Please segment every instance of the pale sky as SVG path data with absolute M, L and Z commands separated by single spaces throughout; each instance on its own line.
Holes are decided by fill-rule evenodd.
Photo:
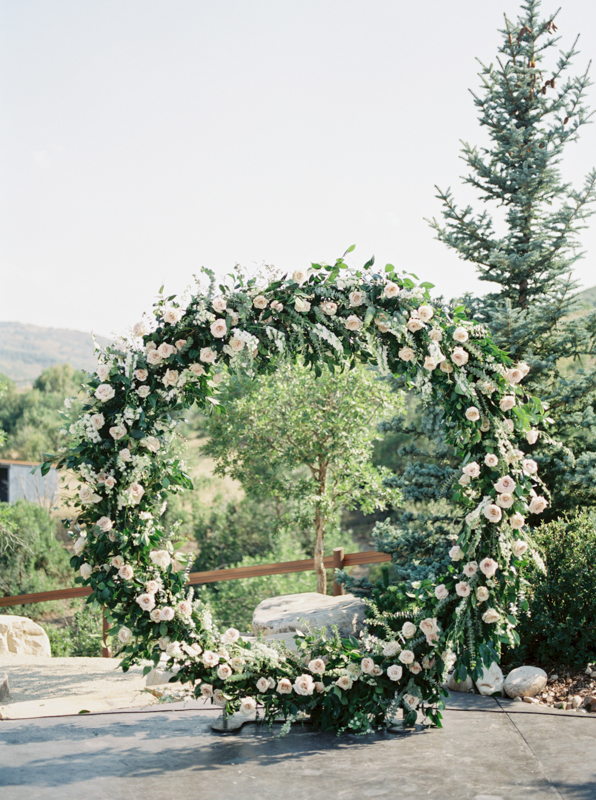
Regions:
M 94 0 L 0 0 L 1 152 L 0 320 L 109 333 L 123 331 L 149 309 L 162 282 L 168 293 L 181 292 L 203 264 L 225 274 L 238 262 L 254 269 L 264 263 L 290 270 L 317 260 L 332 261 L 353 243 L 352 264 L 362 264 L 374 252 L 378 264 L 392 263 L 430 281 L 449 298 L 467 289 L 483 294 L 489 287 L 475 280 L 475 270 L 436 241 L 423 218 L 440 214 L 433 184 L 452 188 L 461 202 L 472 198 L 460 185 L 459 139 L 483 143 L 469 89 L 478 87 L 476 56 L 487 62 L 494 59 L 504 12 L 515 16 L 518 0 Z M 577 73 L 596 55 L 596 1 L 559 0 L 563 8 L 557 20 L 564 47 L 581 33 Z M 564 175 L 579 187 L 585 173 L 596 164 L 596 126 L 590 125 L 564 160 Z M 575 271 L 584 286 L 596 285 L 596 223 L 581 238 L 588 254 Z M 559 7 L 557 0 L 543 0 L 545 15 Z M 590 89 L 590 103 L 596 107 L 596 90 Z

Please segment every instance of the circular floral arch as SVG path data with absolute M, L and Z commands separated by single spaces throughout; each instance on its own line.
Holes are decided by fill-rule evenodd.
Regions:
M 135 325 L 131 335 L 101 351 L 97 373 L 89 377 L 83 410 L 70 427 L 71 445 L 58 463 L 78 474 L 77 520 L 71 524 L 75 555 L 71 562 L 94 600 L 108 609 L 112 632 L 123 645 L 123 669 L 145 658 L 157 663 L 163 651 L 178 668 L 178 679 L 193 684 L 196 696 L 211 697 L 229 713 L 264 706 L 267 718 L 296 719 L 306 713 L 320 728 L 364 732 L 383 725 L 401 707 L 409 724 L 420 714 L 440 725 L 441 685 L 449 655 L 454 654 L 458 677 L 477 676 L 499 656 L 501 642 L 516 645 L 515 608 L 520 589 L 520 570 L 532 549 L 525 518 L 546 508 L 535 463 L 518 445 L 533 446 L 545 422 L 541 402 L 526 395 L 520 384 L 528 369 L 497 348 L 486 328 L 466 320 L 463 306 L 450 313 L 430 302 L 428 288 L 388 265 L 383 275 L 373 271 L 371 261 L 361 270 L 349 270 L 341 257 L 334 266 L 316 265 L 262 285 L 238 272 L 216 289 L 212 273 L 209 287 L 184 301 L 160 296 L 151 319 Z M 196 599 L 160 519 L 168 494 L 193 486 L 170 447 L 179 414 L 193 404 L 216 402 L 217 386 L 229 368 L 257 373 L 273 371 L 279 358 L 300 356 L 319 373 L 323 364 L 345 366 L 356 359 L 377 364 L 382 372 L 402 375 L 406 385 L 425 399 L 437 399 L 444 409 L 448 440 L 462 457 L 462 474 L 453 497 L 454 513 L 462 517 L 458 541 L 450 550 L 452 565 L 436 582 L 424 581 L 416 588 L 411 608 L 397 615 L 371 605 L 372 633 L 359 639 L 306 635 L 295 654 L 260 641 L 245 642 L 234 628 L 222 633 L 214 627 L 207 609 Z

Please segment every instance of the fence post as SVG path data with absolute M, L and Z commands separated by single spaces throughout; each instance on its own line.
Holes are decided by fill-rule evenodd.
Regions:
M 106 610 L 104 606 L 102 616 L 102 658 L 111 658 L 111 653 L 109 647 L 107 643 L 107 634 L 109 627 L 108 621 L 106 617 Z
M 344 547 L 338 547 L 333 549 L 333 569 L 342 569 L 344 560 Z M 344 594 L 343 586 L 338 583 L 334 579 L 333 590 L 333 596 L 339 596 Z

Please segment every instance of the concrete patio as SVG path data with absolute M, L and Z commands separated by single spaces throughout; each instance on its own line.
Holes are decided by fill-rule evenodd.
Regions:
M 81 800 L 177 800 L 181 797 L 199 797 L 203 800 L 280 800 L 391 798 L 454 800 L 528 800 L 554 798 L 585 800 L 596 798 L 596 715 L 542 710 L 525 704 L 470 695 L 453 695 L 445 715 L 445 729 L 398 735 L 386 733 L 367 737 L 335 736 L 316 733 L 307 726 L 296 726 L 288 736 L 280 739 L 276 730 L 247 723 L 238 734 L 223 736 L 212 733 L 210 726 L 219 713 L 214 707 L 192 708 L 164 706 L 79 716 L 0 721 L 0 795 L 3 800 Z

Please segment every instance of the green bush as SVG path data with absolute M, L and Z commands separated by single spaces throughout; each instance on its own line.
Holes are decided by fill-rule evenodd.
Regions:
M 545 574 L 535 564 L 526 575 L 529 582 L 527 599 L 529 608 L 520 610 L 519 632 L 521 639 L 521 647 L 506 654 L 506 659 L 512 663 L 531 662 L 547 665 L 559 664 L 581 667 L 596 659 L 596 514 L 593 510 L 567 514 L 534 530 L 535 539 L 543 554 L 546 566 Z
M 41 505 L 23 500 L 19 500 L 14 504 L 0 503 L 0 596 L 5 596 L 32 593 L 67 587 L 73 585 L 73 574 L 69 564 L 69 554 L 57 539 L 57 523 L 48 510 Z M 52 604 L 46 603 L 33 606 L 17 606 L 4 609 L 5 613 L 29 616 L 38 615 L 52 608 Z
M 102 613 L 90 605 L 85 604 L 74 614 L 73 623 L 64 627 L 49 623 L 42 624 L 50 640 L 52 657 L 102 657 Z

